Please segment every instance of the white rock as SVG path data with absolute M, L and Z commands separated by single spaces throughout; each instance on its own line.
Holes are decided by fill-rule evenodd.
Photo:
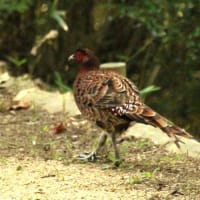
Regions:
M 133 136 L 137 138 L 143 138 L 150 139 L 154 144 L 159 145 L 164 145 L 165 149 L 171 152 L 183 154 L 187 154 L 189 156 L 197 158 L 200 158 L 200 143 L 194 139 L 188 139 L 183 137 L 179 137 L 181 141 L 185 142 L 183 143 L 179 143 L 180 147 L 180 149 L 174 144 L 174 140 L 173 139 L 168 137 L 165 133 L 158 128 L 153 127 L 153 126 L 141 124 L 138 123 L 130 127 L 125 133 L 125 137 Z
M 0 84 L 7 82 L 10 78 L 10 76 L 8 72 L 3 72 L 5 73 L 0 74 Z
M 36 107 L 40 107 L 46 110 L 50 113 L 64 112 L 70 114 L 68 115 L 73 115 L 80 114 L 80 113 L 75 103 L 72 93 L 68 92 L 64 94 L 60 94 L 59 92 L 48 92 L 40 89 L 36 87 L 32 87 L 34 88 L 25 89 L 21 91 L 15 96 L 13 100 L 16 101 L 23 101 L 31 104 Z

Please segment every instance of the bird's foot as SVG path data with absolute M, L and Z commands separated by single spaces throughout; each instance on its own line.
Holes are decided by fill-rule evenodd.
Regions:
M 177 137 L 175 135 L 173 139 L 168 141 L 161 145 L 164 149 L 165 148 L 170 144 L 175 144 L 178 149 L 182 148 L 181 147 L 180 143 L 185 144 L 185 142 L 184 142 L 180 139 Z
M 84 153 L 79 155 L 78 158 L 80 160 L 93 162 L 96 161 L 97 157 L 96 152 L 92 152 L 90 153 Z
M 174 142 L 178 149 L 179 148 L 180 149 L 181 148 L 180 143 L 185 144 L 182 140 L 175 136 Z

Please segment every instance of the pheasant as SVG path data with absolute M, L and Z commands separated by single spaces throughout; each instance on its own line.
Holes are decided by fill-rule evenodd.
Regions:
M 188 138 L 192 138 L 192 136 L 183 129 L 175 125 L 172 125 L 168 120 L 146 105 L 145 105 L 141 99 L 139 91 L 135 85 L 127 78 L 119 74 L 112 71 L 107 71 L 99 69 L 99 60 L 93 52 L 89 49 L 78 49 L 67 59 L 70 61 L 74 60 L 78 66 L 79 71 L 73 86 L 74 95 L 76 103 L 82 114 L 88 119 L 94 122 L 98 126 L 106 131 L 100 138 L 97 148 L 91 153 L 87 155 L 81 155 L 80 158 L 83 159 L 94 160 L 97 154 L 106 141 L 108 135 L 111 136 L 112 143 L 114 150 L 116 164 L 120 162 L 120 157 L 116 142 L 116 136 L 128 128 L 132 121 L 151 125 L 159 128 L 169 136 L 174 138 L 177 146 L 180 147 L 178 142 L 182 141 L 176 136 L 182 136 Z

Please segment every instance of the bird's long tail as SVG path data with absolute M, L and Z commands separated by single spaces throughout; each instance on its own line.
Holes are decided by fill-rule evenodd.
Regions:
M 193 138 L 192 136 L 183 129 L 175 125 L 164 117 L 159 114 L 149 107 L 143 104 L 142 108 L 141 106 L 139 112 L 137 112 L 137 114 L 132 115 L 133 119 L 136 119 L 136 122 L 138 118 L 138 120 L 143 123 L 149 124 L 155 127 L 158 127 L 163 131 L 170 137 L 172 137 L 175 139 L 175 143 L 179 148 L 179 142 L 183 142 L 176 136 L 181 136 L 187 138 Z M 128 116 L 131 117 L 131 115 Z

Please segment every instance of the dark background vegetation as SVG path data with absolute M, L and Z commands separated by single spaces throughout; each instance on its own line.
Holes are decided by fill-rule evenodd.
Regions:
M 23 73 L 28 73 L 33 77 L 39 77 L 51 84 L 59 86 L 60 89 L 65 89 L 64 84 L 71 86 L 74 78 L 75 70 L 65 71 L 65 67 L 67 63 L 67 58 L 76 48 L 83 47 L 88 47 L 94 50 L 100 58 L 101 62 L 118 61 L 123 61 L 127 62 L 128 77 L 135 82 L 140 89 L 153 85 L 160 87 L 160 90 L 147 96 L 145 101 L 155 109 L 190 132 L 197 137 L 200 137 L 200 61 L 199 57 L 200 53 L 200 1 L 194 0 L 176 0 L 170 1 L 150 0 L 89 0 L 85 1 L 81 0 L 54 0 L 50 1 L 34 0 L 0 0 L 0 60 L 6 60 L 9 64 L 9 69 L 14 75 L 19 75 Z

